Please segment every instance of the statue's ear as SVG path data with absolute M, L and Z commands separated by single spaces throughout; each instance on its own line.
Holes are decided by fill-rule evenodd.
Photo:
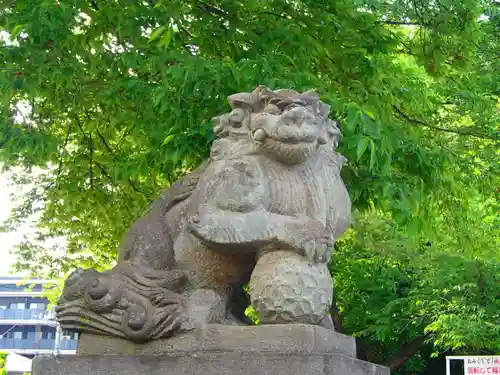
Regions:
M 338 160 L 341 167 L 347 164 L 348 163 L 348 159 L 342 155 L 341 154 L 337 154 L 338 156 Z
M 331 109 L 331 106 L 325 103 L 320 101 L 319 103 L 318 101 L 318 111 L 320 115 L 320 116 L 325 118 L 328 117 L 329 114 Z
M 253 110 L 255 106 L 255 99 L 254 95 L 251 94 L 253 93 L 239 93 L 231 95 L 227 98 L 227 99 L 232 108 L 241 108 L 249 110 Z
M 304 100 L 308 102 L 316 102 L 320 100 L 320 96 L 319 95 L 316 91 L 312 90 L 309 90 L 305 92 L 301 94 L 300 95 L 300 99 Z
M 229 133 L 228 129 L 229 125 L 228 117 L 227 114 L 225 114 L 215 117 L 213 117 L 212 120 L 213 131 L 217 138 L 222 138 L 228 135 Z
M 343 138 L 342 137 L 342 134 L 340 130 L 337 125 L 337 122 L 334 120 L 330 120 L 329 118 L 328 123 L 327 133 L 332 137 L 336 137 L 339 139 Z

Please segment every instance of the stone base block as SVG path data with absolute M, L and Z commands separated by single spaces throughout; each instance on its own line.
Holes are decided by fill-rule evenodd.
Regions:
M 143 344 L 135 344 L 125 340 L 110 337 L 85 334 L 81 336 L 76 356 L 43 356 L 35 358 L 33 362 L 33 375 L 85 375 L 89 374 L 110 375 L 137 375 L 141 374 L 162 375 L 327 375 L 390 375 L 387 368 L 355 359 L 355 342 L 352 338 L 318 326 L 300 325 L 267 325 L 248 327 L 209 325 L 202 329 L 163 340 L 158 340 Z
M 225 353 L 186 354 L 179 356 L 170 355 L 152 356 L 122 356 L 118 355 L 88 356 L 38 357 L 33 360 L 33 375 L 144 375 L 148 374 L 153 375 L 307 375 L 390 375 L 390 371 L 386 368 L 365 362 L 339 354 L 317 354 L 241 353 Z
M 336 353 L 343 354 L 349 357 L 356 357 L 356 346 L 354 338 L 319 326 L 302 324 L 243 326 L 214 325 L 208 325 L 203 328 L 167 339 L 156 340 L 143 344 L 138 344 L 119 338 L 85 333 L 80 336 L 77 351 L 78 355 L 103 355 L 107 354 L 124 355 L 155 355 L 205 352 L 247 352 L 295 354 L 328 353 Z

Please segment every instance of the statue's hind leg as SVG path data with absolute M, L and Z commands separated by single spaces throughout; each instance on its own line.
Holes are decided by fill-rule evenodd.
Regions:
M 243 306 L 235 298 L 244 299 L 245 295 L 241 296 L 238 291 L 249 279 L 255 263 L 255 256 L 251 254 L 222 254 L 213 251 L 188 234 L 177 245 L 176 260 L 179 267 L 187 271 L 190 282 L 190 291 L 186 292 L 189 302 L 189 313 L 198 324 L 218 324 L 239 325 L 244 324 L 240 318 L 245 309 L 249 305 Z M 242 314 L 238 314 L 238 308 L 243 309 Z M 237 302 L 238 306 L 233 305 Z

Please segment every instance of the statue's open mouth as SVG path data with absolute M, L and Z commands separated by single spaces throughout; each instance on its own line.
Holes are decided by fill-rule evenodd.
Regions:
M 278 133 L 280 134 L 270 134 L 263 129 L 259 128 L 253 132 L 252 136 L 254 140 L 258 142 L 263 143 L 268 139 L 273 141 L 291 145 L 311 144 L 317 141 L 317 136 L 314 134 L 309 134 L 302 131 L 292 130 L 283 130 Z

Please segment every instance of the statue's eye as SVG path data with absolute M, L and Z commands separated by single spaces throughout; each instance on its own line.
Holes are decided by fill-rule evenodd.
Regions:
M 245 111 L 242 109 L 237 108 L 232 111 L 229 117 L 229 119 L 231 123 L 231 125 L 235 127 L 239 127 L 241 126 L 243 121 L 244 121 L 245 115 Z
M 281 111 L 289 110 L 293 108 L 302 107 L 306 108 L 307 104 L 303 101 L 298 99 L 292 99 L 286 98 L 274 103 Z
M 293 104 L 298 105 L 296 106 L 306 107 L 308 106 L 307 102 L 304 101 L 299 99 L 294 99 L 293 102 Z
M 300 104 L 293 102 L 295 103 L 292 103 L 288 105 L 287 105 L 285 109 L 288 110 L 292 110 L 290 109 L 302 107 Z
M 281 110 L 282 110 L 286 109 L 289 105 L 293 103 L 290 99 L 275 99 L 270 102 L 270 104 L 274 104 L 276 106 Z

